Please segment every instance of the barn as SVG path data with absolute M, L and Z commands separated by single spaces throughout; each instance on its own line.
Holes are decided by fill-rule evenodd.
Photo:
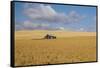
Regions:
M 48 35 L 44 36 L 44 39 L 56 39 L 56 36 L 51 35 L 47 34 Z

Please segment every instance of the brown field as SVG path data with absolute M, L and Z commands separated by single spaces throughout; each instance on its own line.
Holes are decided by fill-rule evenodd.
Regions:
M 15 34 L 15 66 L 32 65 L 49 64 L 65 63 L 80 62 L 96 61 L 96 33 L 94 32 L 74 32 L 58 31 L 49 31 L 39 30 L 35 30 L 33 31 L 16 31 Z M 47 33 L 50 34 L 57 36 L 57 39 L 42 39 Z

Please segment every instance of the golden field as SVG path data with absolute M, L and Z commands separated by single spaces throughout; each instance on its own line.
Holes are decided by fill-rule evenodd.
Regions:
M 94 32 L 75 32 L 59 31 L 54 31 L 38 30 L 29 31 L 25 30 L 27 31 L 16 31 L 15 34 L 15 66 L 32 65 L 50 64 L 64 63 L 81 62 L 96 61 L 96 33 Z M 57 37 L 57 39 L 41 39 L 47 34 L 51 34 Z

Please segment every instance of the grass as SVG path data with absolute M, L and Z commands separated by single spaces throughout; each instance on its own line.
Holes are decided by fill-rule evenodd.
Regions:
M 86 32 L 83 36 L 83 32 L 81 36 L 80 34 L 82 33 L 73 34 L 71 34 L 76 36 L 70 36 L 69 38 L 66 34 L 68 33 L 63 33 L 64 37 L 60 36 L 60 34 L 56 33 L 58 32 L 54 33 L 56 35 L 57 34 L 57 39 L 51 39 L 49 40 L 45 39 L 41 39 L 45 34 L 41 32 L 39 32 L 39 33 L 35 31 L 36 32 L 29 31 L 31 32 L 23 31 L 25 32 L 21 31 L 23 32 L 16 32 L 15 39 L 15 65 L 17 66 L 32 65 L 49 64 L 66 63 L 81 62 L 92 61 L 96 61 L 96 36 L 94 35 L 90 35 L 89 37 L 88 32 L 86 36 Z M 67 37 L 65 37 L 66 35 Z M 80 35 L 77 35 L 78 34 Z

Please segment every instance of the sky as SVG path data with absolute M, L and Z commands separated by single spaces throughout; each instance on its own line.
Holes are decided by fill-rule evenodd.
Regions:
M 58 30 L 71 31 L 86 32 L 96 32 L 96 7 L 83 6 L 67 5 L 53 4 L 33 3 L 19 2 L 15 2 L 15 30 Z

